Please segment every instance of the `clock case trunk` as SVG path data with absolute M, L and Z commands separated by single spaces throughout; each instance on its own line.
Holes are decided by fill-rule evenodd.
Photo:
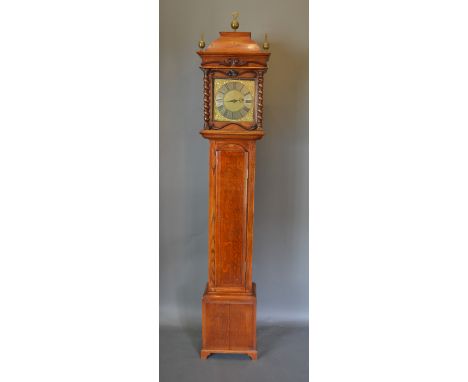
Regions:
M 266 71 L 269 53 L 261 51 L 257 44 L 251 40 L 249 32 L 220 32 L 221 37 L 213 42 L 207 49 L 198 52 L 202 60 L 201 68 L 204 74 L 204 128 L 200 133 L 210 143 L 209 166 L 208 256 L 208 280 L 202 300 L 202 340 L 201 359 L 207 358 L 211 353 L 245 353 L 253 359 L 257 359 L 256 340 L 256 285 L 252 281 L 252 264 L 256 146 L 256 141 L 263 137 L 263 76 Z M 213 83 L 215 78 L 242 79 L 254 79 L 256 86 L 253 122 L 221 122 L 213 120 Z

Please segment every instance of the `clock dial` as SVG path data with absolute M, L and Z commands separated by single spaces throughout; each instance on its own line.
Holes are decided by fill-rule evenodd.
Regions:
M 254 98 L 255 88 L 255 80 L 233 80 L 215 79 L 214 86 L 214 121 L 253 121 Z

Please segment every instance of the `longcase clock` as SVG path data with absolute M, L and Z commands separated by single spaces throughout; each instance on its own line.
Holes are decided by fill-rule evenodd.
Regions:
M 263 137 L 263 82 L 270 54 L 266 50 L 268 46 L 266 40 L 262 49 L 251 37 L 251 32 L 224 32 L 204 50 L 204 42 L 200 41 L 201 68 L 204 74 L 204 127 L 200 134 L 209 141 L 209 171 L 208 280 L 202 300 L 202 341 L 201 358 L 206 359 L 211 353 L 241 353 L 249 355 L 251 359 L 257 359 L 256 340 L 256 285 L 252 281 L 252 262 L 254 207 L 255 159 L 256 142 Z M 234 30 L 239 26 L 235 17 L 231 25 Z

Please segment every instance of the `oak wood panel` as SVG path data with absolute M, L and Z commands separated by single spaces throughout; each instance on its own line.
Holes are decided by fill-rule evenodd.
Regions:
M 249 140 L 241 139 L 216 139 L 209 135 L 210 143 L 209 190 L 209 199 L 208 260 L 208 280 L 209 290 L 228 293 L 250 291 L 252 287 L 252 261 L 254 205 L 255 161 L 255 140 L 262 136 L 263 134 L 251 134 L 254 139 Z M 217 132 L 216 137 L 231 136 L 226 132 Z
M 255 344 L 254 305 L 252 304 L 231 304 L 229 312 L 229 349 L 234 350 L 254 348 Z
M 208 347 L 211 349 L 224 349 L 229 347 L 229 312 L 230 306 L 227 304 L 215 304 L 208 303 L 204 304 L 205 316 L 204 325 L 203 347 Z
M 248 170 L 248 152 L 244 151 L 243 146 L 232 144 L 225 145 L 219 145 L 216 151 L 216 184 L 216 222 L 215 235 L 216 241 L 215 264 L 215 287 L 245 287 L 246 257 L 247 190 Z

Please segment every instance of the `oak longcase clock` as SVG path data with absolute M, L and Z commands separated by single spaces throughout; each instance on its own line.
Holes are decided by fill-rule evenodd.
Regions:
M 253 359 L 257 359 L 256 340 L 256 285 L 252 281 L 252 263 L 256 140 L 263 138 L 263 79 L 269 57 L 268 44 L 264 43 L 263 50 L 251 37 L 251 32 L 224 32 L 204 50 L 204 42 L 200 41 L 200 49 L 197 53 L 202 58 L 201 67 L 204 74 L 204 128 L 200 133 L 210 143 L 209 167 L 208 280 L 202 301 L 202 341 L 201 358 L 206 359 L 211 353 L 245 353 Z M 233 29 L 237 29 L 238 23 L 235 17 L 231 25 Z

